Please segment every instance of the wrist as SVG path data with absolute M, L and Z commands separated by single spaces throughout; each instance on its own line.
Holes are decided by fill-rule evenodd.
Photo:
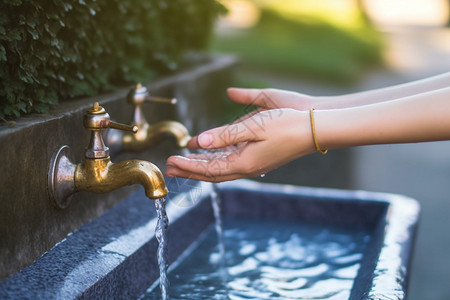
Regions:
M 289 115 L 284 118 L 283 125 L 279 127 L 282 128 L 282 132 L 279 132 L 275 135 L 283 141 L 279 140 L 279 145 L 283 148 L 290 148 L 291 155 L 290 160 L 298 158 L 308 154 L 314 153 L 316 151 L 314 145 L 312 133 L 310 125 L 310 119 L 309 110 L 286 110 L 285 113 Z
M 345 114 L 346 109 L 330 109 L 328 110 L 314 110 L 313 114 L 315 131 L 314 129 L 315 140 L 320 150 L 341 148 L 344 147 L 352 146 L 350 141 L 353 128 L 347 125 L 351 122 Z
M 319 110 L 314 112 L 316 131 L 316 138 L 318 143 L 322 149 L 333 149 L 390 142 L 389 138 L 392 127 L 387 121 L 394 118 L 383 111 L 370 106 L 362 106 L 360 107 L 355 107 L 339 109 Z

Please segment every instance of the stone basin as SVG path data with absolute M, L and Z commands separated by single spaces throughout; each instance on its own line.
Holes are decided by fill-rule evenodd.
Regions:
M 222 215 L 263 219 L 281 218 L 332 227 L 360 228 L 369 231 L 370 239 L 361 259 L 360 267 L 351 290 L 350 299 L 405 299 L 414 240 L 420 209 L 418 203 L 413 199 L 400 195 L 358 191 L 325 189 L 273 184 L 262 184 L 247 180 L 239 180 L 217 185 L 222 202 Z M 137 299 L 158 278 L 159 272 L 156 257 L 157 242 L 154 233 L 156 215 L 153 201 L 146 198 L 142 189 L 68 236 L 32 264 L 0 283 L 0 299 Z M 170 177 L 167 181 L 170 192 L 167 204 L 167 213 L 170 220 L 169 233 L 169 263 L 174 262 L 183 252 L 214 220 L 210 197 L 213 184 Z

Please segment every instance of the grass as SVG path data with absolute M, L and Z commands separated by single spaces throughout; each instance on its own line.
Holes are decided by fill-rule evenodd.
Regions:
M 237 31 L 233 34 L 221 35 L 216 35 L 211 42 L 211 51 L 237 54 L 243 60 L 244 66 L 299 76 L 340 84 L 350 84 L 358 80 L 364 71 L 372 66 L 382 64 L 382 58 L 383 42 L 382 37 L 371 25 L 355 15 L 347 15 L 346 19 L 342 14 L 338 14 L 334 17 L 324 9 L 311 10 L 307 13 L 298 13 L 299 9 L 288 5 L 293 3 L 297 4 L 306 0 L 297 0 L 293 1 L 276 1 L 271 3 L 284 3 L 282 4 L 274 4 L 262 8 L 259 22 L 253 27 Z

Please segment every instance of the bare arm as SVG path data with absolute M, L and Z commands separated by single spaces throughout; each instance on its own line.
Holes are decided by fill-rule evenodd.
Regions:
M 246 105 L 257 105 L 264 109 L 273 109 L 290 108 L 300 110 L 308 110 L 313 106 L 316 110 L 327 109 L 334 109 L 352 107 L 393 100 L 444 88 L 450 87 L 450 72 L 416 81 L 384 88 L 349 94 L 334 96 L 312 96 L 305 94 L 275 89 L 244 89 L 230 88 L 228 91 L 229 98 L 234 102 Z
M 395 100 L 369 105 L 343 109 L 315 111 L 317 138 L 320 146 L 324 148 L 338 148 L 362 145 L 419 142 L 446 140 L 450 139 L 450 87 L 410 96 Z
M 207 131 L 190 141 L 189 146 L 194 149 L 199 148 L 211 150 L 234 145 L 234 149 L 213 154 L 200 154 L 187 157 L 176 156 L 168 157 L 166 175 L 177 176 L 209 181 L 224 181 L 260 175 L 294 159 L 315 152 L 311 131 L 309 112 L 291 109 L 270 109 L 256 114 L 237 123 L 216 128 Z M 317 110 L 314 114 L 317 141 L 322 149 L 330 149 L 373 144 L 420 142 L 446 140 L 450 139 L 450 87 L 440 89 L 394 100 L 368 105 L 341 109 Z
M 446 73 L 424 79 L 384 88 L 355 93 L 336 96 L 322 97 L 317 97 L 312 105 L 317 109 L 327 109 L 342 108 L 358 106 L 393 100 L 428 92 L 448 87 L 450 87 L 450 72 Z

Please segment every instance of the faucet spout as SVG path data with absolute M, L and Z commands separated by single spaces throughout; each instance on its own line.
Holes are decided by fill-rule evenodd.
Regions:
M 156 199 L 166 196 L 168 192 L 164 178 L 159 168 L 150 162 L 138 160 L 132 160 L 116 163 L 112 163 L 109 157 L 100 159 L 90 159 L 86 158 L 84 162 L 77 165 L 74 177 L 75 189 L 80 190 L 89 191 L 97 193 L 106 193 L 127 185 L 140 184 L 144 187 L 147 198 Z

